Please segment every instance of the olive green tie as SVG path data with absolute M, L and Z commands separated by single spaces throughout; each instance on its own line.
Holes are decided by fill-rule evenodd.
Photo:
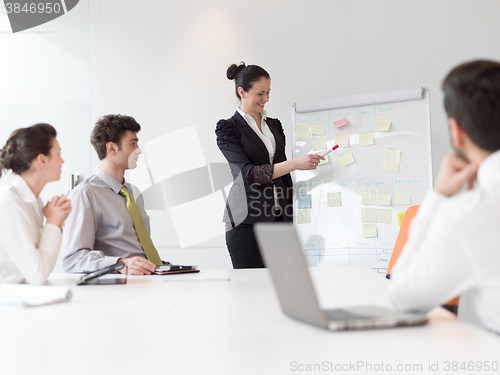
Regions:
M 133 198 L 128 189 L 123 185 L 119 193 L 119 194 L 125 198 L 126 206 L 128 210 L 133 221 L 136 232 L 139 240 L 148 260 L 157 265 L 161 265 L 162 262 L 156 249 L 151 239 L 143 220 L 139 210 Z

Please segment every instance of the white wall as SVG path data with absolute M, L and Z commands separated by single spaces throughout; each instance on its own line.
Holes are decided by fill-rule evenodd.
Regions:
M 451 0 L 316 1 L 304 0 L 238 1 L 230 0 L 208 1 L 204 0 L 176 1 L 94 0 L 90 5 L 91 41 L 91 76 L 92 120 L 106 113 L 120 113 L 134 116 L 143 126 L 140 136 L 143 145 L 159 136 L 194 125 L 200 138 L 205 162 L 210 163 L 223 162 L 224 158 L 216 146 L 214 130 L 217 119 L 231 117 L 237 104 L 233 83 L 224 78 L 226 69 L 231 63 L 242 61 L 263 66 L 272 76 L 271 100 L 267 107 L 269 116 L 281 118 L 288 136 L 287 154 L 291 155 L 290 109 L 294 101 L 318 99 L 377 91 L 424 86 L 430 87 L 434 174 L 444 154 L 450 151 L 440 85 L 446 73 L 457 64 L 470 59 L 485 58 L 500 60 L 500 25 L 498 21 L 500 2 L 493 0 L 480 2 Z M 217 268 L 230 266 L 222 234 L 214 239 L 181 250 L 170 213 L 166 209 L 150 211 L 153 221 L 153 238 L 165 258 Z M 190 159 L 195 147 L 187 145 L 173 158 L 163 161 L 166 169 Z M 171 138 L 165 149 L 174 147 L 180 140 Z M 209 210 L 203 205 L 199 206 L 200 213 Z
M 4 144 L 13 130 L 42 122 L 47 122 L 56 128 L 62 149 L 62 156 L 65 160 L 59 181 L 47 184 L 40 196 L 45 202 L 55 195 L 66 194 L 69 189 L 69 175 L 77 171 L 88 176 L 91 171 L 90 126 L 89 26 L 88 13 L 88 0 L 80 0 L 79 5 L 66 14 L 50 22 L 13 35 L 3 2 L 0 6 L 0 50 L 2 54 L 0 60 L 0 149 Z M 61 272 L 61 255 L 54 271 Z
M 16 129 L 42 122 L 46 122 L 54 126 L 58 132 L 58 139 L 62 149 L 62 155 L 65 160 L 60 181 L 48 184 L 41 194 L 42 199 L 46 200 L 57 194 L 66 193 L 69 189 L 69 174 L 78 171 L 84 174 L 90 174 L 90 148 L 88 143 L 90 120 L 89 35 L 88 0 L 80 0 L 78 6 L 63 16 L 43 25 L 13 35 L 4 5 L 0 4 L 0 48 L 2 55 L 0 62 L 1 79 L 0 100 L 0 149 L 4 145 L 11 132 Z

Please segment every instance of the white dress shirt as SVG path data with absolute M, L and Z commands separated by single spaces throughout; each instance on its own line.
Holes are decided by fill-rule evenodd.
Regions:
M 62 242 L 62 248 L 65 254 L 63 260 L 63 267 L 66 272 L 89 272 L 115 264 L 119 258 L 127 258 L 135 256 L 146 257 L 138 238 L 131 216 L 126 207 L 125 200 L 119 193 L 122 186 L 126 186 L 136 202 L 144 222 L 149 233 L 149 217 L 145 211 L 142 196 L 136 187 L 126 182 L 122 184 L 99 168 L 96 173 L 73 189 L 68 195 L 72 205 L 72 211 L 67 218 Z
M 408 241 L 395 265 L 391 278 L 391 299 L 396 309 L 426 312 L 436 306 L 442 304 L 466 291 L 470 291 L 473 307 L 479 319 L 486 328 L 500 333 L 500 150 L 488 157 L 480 166 L 477 177 L 478 185 L 475 189 L 447 198 L 433 191 L 428 193 L 410 227 Z
M 44 216 L 42 212 L 44 205 L 41 199 L 37 199 L 24 179 L 19 175 L 11 173 L 10 181 L 0 188 L 0 283 L 17 283 L 25 281 L 34 284 L 43 284 L 56 264 L 61 242 L 61 229 L 53 224 L 44 224 Z

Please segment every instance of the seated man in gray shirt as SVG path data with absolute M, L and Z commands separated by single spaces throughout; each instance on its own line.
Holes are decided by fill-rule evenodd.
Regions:
M 124 176 L 125 170 L 136 168 L 140 152 L 137 134 L 142 127 L 131 117 L 118 115 L 108 115 L 101 118 L 96 124 L 91 136 L 91 142 L 97 153 L 100 160 L 100 167 L 95 174 L 73 189 L 68 195 L 73 207 L 72 213 L 66 221 L 61 248 L 65 251 L 63 266 L 66 272 L 90 272 L 123 261 L 127 262 L 129 274 L 140 275 L 148 275 L 155 270 L 155 266 L 162 263 L 149 235 L 149 218 L 144 208 L 143 198 L 136 187 L 126 182 Z

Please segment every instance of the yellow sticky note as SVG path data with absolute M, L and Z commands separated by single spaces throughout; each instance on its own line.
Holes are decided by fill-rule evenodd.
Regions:
M 313 150 L 315 151 L 324 150 L 327 148 L 326 144 L 326 140 L 325 136 L 318 136 L 312 138 Z
M 369 224 L 363 224 L 363 237 L 366 238 L 378 237 L 377 224 L 375 223 L 371 223 Z
M 307 123 L 296 124 L 296 140 L 305 140 L 310 139 L 310 137 L 309 124 Z
M 329 155 L 324 156 L 325 159 L 324 160 L 320 160 L 320 164 L 319 162 L 318 167 L 324 165 L 329 164 L 330 160 L 329 162 Z M 320 155 L 321 155 L 321 153 L 317 153 Z
M 378 131 L 387 131 L 391 128 L 392 118 L 392 114 L 378 114 L 377 117 L 377 121 L 375 126 L 375 130 Z
M 376 205 L 377 203 L 377 192 L 375 191 L 369 190 L 367 191 L 363 191 L 362 194 L 362 204 L 365 205 Z
M 364 222 L 376 222 L 377 220 L 377 210 L 373 208 L 362 208 L 362 214 L 361 221 Z
M 398 205 L 410 205 L 411 203 L 411 190 L 396 190 L 395 195 L 395 204 Z
M 353 163 L 354 163 L 354 159 L 351 151 L 349 150 L 339 155 L 338 156 L 339 162 L 342 167 L 344 167 Z
M 377 205 L 387 206 L 391 206 L 392 202 L 392 192 L 380 191 L 378 191 L 377 196 Z
M 297 222 L 298 224 L 309 223 L 311 222 L 311 209 L 300 209 L 298 210 L 297 211 Z
M 400 212 L 402 213 L 398 213 L 398 218 L 399 226 L 401 227 L 404 217 L 406 212 Z
M 336 144 L 340 147 L 349 147 L 350 141 L 349 133 L 337 133 L 335 136 L 335 144 Z
M 372 130 L 367 132 L 363 132 L 359 133 L 359 142 L 360 146 L 367 146 L 375 144 L 374 143 L 374 139 Z
M 384 162 L 384 171 L 389 172 L 398 173 L 399 171 L 401 153 L 401 149 L 399 148 L 388 147 L 386 151 L 386 154 Z
M 391 222 L 392 214 L 392 210 L 386 209 L 377 209 L 376 212 L 376 219 L 377 223 L 386 223 L 390 224 Z
M 327 196 L 327 206 L 330 207 L 338 207 L 342 206 L 341 193 L 342 192 L 334 192 L 332 193 L 328 193 Z
M 317 122 L 312 122 L 310 123 L 311 131 L 312 135 L 324 135 L 325 133 L 324 125 L 323 121 L 319 121 Z

